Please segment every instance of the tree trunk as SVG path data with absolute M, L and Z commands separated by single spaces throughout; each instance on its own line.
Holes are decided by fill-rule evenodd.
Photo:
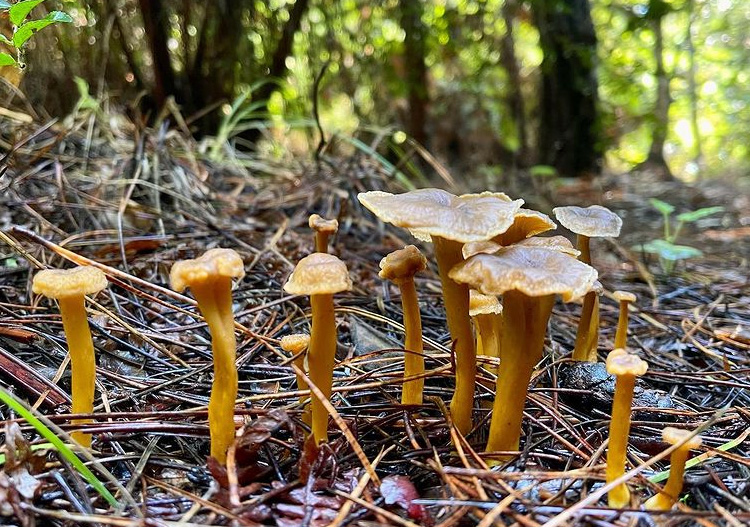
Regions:
M 688 11 L 688 23 L 686 31 L 686 39 L 688 55 L 688 86 L 690 102 L 690 114 L 693 139 L 694 162 L 700 175 L 703 164 L 703 156 L 698 117 L 698 92 L 696 83 L 695 50 L 693 39 L 692 29 L 695 22 L 695 11 L 694 0 L 688 0 L 686 7 Z
M 407 131 L 412 138 L 420 144 L 427 146 L 426 122 L 427 116 L 427 107 L 429 102 L 427 88 L 427 70 L 425 62 L 426 48 L 426 29 L 421 19 L 423 10 L 421 1 L 409 0 L 400 0 L 401 25 L 405 33 L 404 48 L 405 80 L 408 92 L 408 121 L 406 125 Z
M 179 102 L 183 102 L 175 91 L 175 75 L 171 65 L 170 56 L 168 46 L 168 13 L 162 0 L 139 0 L 140 7 L 152 57 L 154 82 L 152 93 L 156 104 L 159 108 L 163 107 L 168 96 L 173 94 Z
M 653 19 L 652 28 L 655 36 L 654 55 L 656 66 L 655 75 L 657 79 L 657 97 L 653 113 L 654 126 L 651 145 L 649 151 L 647 162 L 662 171 L 664 179 L 669 179 L 671 175 L 663 154 L 667 136 L 669 120 L 669 112 L 671 101 L 669 86 L 669 79 L 664 68 L 662 23 L 663 17 Z
M 518 147 L 513 156 L 513 163 L 517 168 L 529 165 L 528 152 L 528 143 L 526 129 L 526 123 L 524 103 L 521 88 L 521 81 L 520 68 L 515 54 L 514 29 L 514 21 L 516 17 L 518 6 L 516 0 L 505 0 L 502 9 L 502 14 L 506 28 L 506 33 L 501 42 L 501 62 L 508 76 L 507 101 L 518 135 Z
M 580 176 L 600 172 L 601 146 L 597 131 L 598 86 L 595 71 L 597 41 L 591 17 L 589 0 L 534 0 L 532 4 L 540 38 L 540 43 L 544 56 L 542 64 L 542 81 L 540 113 L 539 150 L 541 163 L 554 166 L 562 176 Z

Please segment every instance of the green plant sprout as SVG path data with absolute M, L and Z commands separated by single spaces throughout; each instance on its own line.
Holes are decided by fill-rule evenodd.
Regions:
M 34 34 L 47 26 L 58 23 L 72 23 L 72 18 L 67 14 L 60 11 L 51 11 L 45 17 L 38 19 L 28 19 L 30 12 L 45 0 L 22 0 L 12 4 L 6 0 L 0 0 L 0 13 L 7 11 L 9 19 L 12 25 L 12 34 L 8 36 L 0 33 L 0 42 L 15 51 L 16 57 L 9 53 L 0 51 L 0 66 L 16 66 L 20 68 L 26 67 L 23 58 L 25 45 Z
M 695 247 L 675 244 L 685 224 L 695 222 L 709 216 L 724 211 L 723 207 L 719 206 L 707 207 L 682 213 L 676 216 L 676 223 L 672 219 L 672 215 L 675 211 L 675 206 L 656 198 L 650 198 L 650 204 L 662 214 L 664 224 L 663 231 L 663 238 L 652 240 L 640 246 L 643 251 L 650 254 L 657 254 L 662 268 L 668 275 L 672 272 L 677 261 L 703 256 L 703 252 Z

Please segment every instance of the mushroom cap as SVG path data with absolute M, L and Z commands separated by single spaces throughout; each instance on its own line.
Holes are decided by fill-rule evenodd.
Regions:
M 526 247 L 535 247 L 558 251 L 576 257 L 580 256 L 580 251 L 576 249 L 570 241 L 566 237 L 559 235 L 546 237 L 532 237 L 519 241 L 514 245 Z
M 69 269 L 47 269 L 39 271 L 33 278 L 32 285 L 32 291 L 36 294 L 40 294 L 49 298 L 58 299 L 94 294 L 106 288 L 108 283 L 104 272 L 94 266 L 79 266 Z
M 409 245 L 401 249 L 390 253 L 380 261 L 380 268 L 379 277 L 386 280 L 390 280 L 397 284 L 405 280 L 411 279 L 416 273 L 424 270 L 427 266 L 427 260 L 415 245 Z
M 470 309 L 469 313 L 471 317 L 487 314 L 501 314 L 503 310 L 502 305 L 496 296 L 492 295 L 486 295 L 472 289 L 470 292 Z
M 312 214 L 309 218 L 308 224 L 310 228 L 318 232 L 322 232 L 332 234 L 337 232 L 338 228 L 338 221 L 335 219 L 327 219 L 317 214 Z
M 564 253 L 548 249 L 510 246 L 492 254 L 477 254 L 456 265 L 449 273 L 450 278 L 459 283 L 465 283 L 484 294 L 497 296 L 511 290 L 516 290 L 530 297 L 534 297 L 560 294 L 564 302 L 568 302 L 583 295 L 590 290 L 598 275 L 594 268 Z
M 553 213 L 558 221 L 566 228 L 574 233 L 590 237 L 618 237 L 622 226 L 622 219 L 617 215 L 607 208 L 597 205 L 593 205 L 586 208 L 575 206 L 558 207 L 553 209 Z
M 196 284 L 206 283 L 221 278 L 242 278 L 245 273 L 243 260 L 236 251 L 226 248 L 215 248 L 207 251 L 196 259 L 191 259 L 175 262 L 170 271 L 170 282 L 173 290 L 180 292 Z
M 283 350 L 289 353 L 295 354 L 299 353 L 308 347 L 310 342 L 310 335 L 303 333 L 284 335 L 280 340 L 280 345 Z
M 682 446 L 682 448 L 694 449 L 699 447 L 702 443 L 702 438 L 697 435 L 689 439 L 687 439 L 692 433 L 691 431 L 672 427 L 665 427 L 662 432 L 662 437 L 664 441 L 673 445 L 681 442 L 687 440 Z
M 523 203 L 523 199 L 513 200 L 503 193 L 484 192 L 480 194 L 466 194 L 457 196 L 440 189 L 427 188 L 396 195 L 379 191 L 372 191 L 358 194 L 358 198 L 361 203 L 383 221 L 407 229 L 417 238 L 423 241 L 431 241 L 431 235 L 463 243 L 488 239 L 505 232 L 513 223 L 515 214 Z
M 313 253 L 300 260 L 284 286 L 286 292 L 292 294 L 307 295 L 332 294 L 352 289 L 352 283 L 345 263 L 335 256 L 327 253 Z
M 648 368 L 648 364 L 636 355 L 628 353 L 625 349 L 620 348 L 614 350 L 608 354 L 606 361 L 606 369 L 608 373 L 617 376 L 623 375 L 640 376 L 646 373 Z
M 495 237 L 492 240 L 504 245 L 509 245 L 541 233 L 556 229 L 557 225 L 545 214 L 537 211 L 526 209 L 519 209 L 514 216 L 513 224 L 503 233 Z
M 636 295 L 627 291 L 617 290 L 613 292 L 613 298 L 618 302 L 627 302 L 632 303 L 636 301 L 637 299 Z
M 493 254 L 501 250 L 504 246 L 492 240 L 479 240 L 481 241 L 467 242 L 462 248 L 462 254 L 465 259 L 477 254 Z

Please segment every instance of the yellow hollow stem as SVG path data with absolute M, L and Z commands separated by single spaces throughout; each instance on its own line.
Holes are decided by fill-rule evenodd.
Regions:
M 629 310 L 629 302 L 625 301 L 620 301 L 620 309 L 614 344 L 614 349 L 625 349 L 626 347 L 628 326 Z
M 682 490 L 683 484 L 685 466 L 690 448 L 681 447 L 674 451 L 671 456 L 670 465 L 670 471 L 668 480 L 662 491 L 653 496 L 646 501 L 644 505 L 647 510 L 670 510 L 677 501 Z
M 315 251 L 321 253 L 328 253 L 328 243 L 330 234 L 328 232 L 316 231 L 315 238 Z
M 500 340 L 503 321 L 502 314 L 481 314 L 474 317 L 477 328 L 477 355 L 482 355 L 492 357 L 500 357 Z
M 211 438 L 211 456 L 222 464 L 226 463 L 226 453 L 235 436 L 234 411 L 238 390 L 238 375 L 236 365 L 236 342 L 234 334 L 234 322 L 232 310 L 231 279 L 226 277 L 208 283 L 191 285 L 191 289 L 211 333 L 214 368 L 214 376 L 208 410 L 209 427 Z
M 622 476 L 625 470 L 627 448 L 631 419 L 631 410 L 635 380 L 635 375 L 621 375 L 617 377 L 612 410 L 609 434 L 609 440 L 607 456 L 606 481 L 608 483 Z M 630 494 L 626 484 L 621 484 L 610 491 L 608 497 L 609 506 L 613 508 L 624 508 L 630 503 Z
M 577 247 L 581 254 L 579 256 L 579 260 L 587 264 L 591 265 L 590 242 L 590 237 L 578 234 L 577 237 Z
M 60 310 L 69 350 L 71 364 L 72 384 L 72 412 L 78 414 L 93 414 L 93 404 L 95 389 L 95 371 L 96 367 L 93 342 L 84 305 L 84 295 L 58 299 Z M 91 435 L 77 431 L 72 433 L 72 438 L 84 447 L 91 447 Z M 72 422 L 78 424 L 89 423 L 92 419 L 77 419 Z
M 408 351 L 405 355 L 404 376 L 407 377 L 424 373 L 424 363 L 422 333 L 421 316 L 418 303 L 416 288 L 413 279 L 399 281 L 399 286 L 401 293 L 403 311 L 404 315 L 405 339 L 404 348 Z M 424 378 L 404 382 L 401 404 L 422 404 L 423 396 Z
M 577 332 L 575 346 L 572 359 L 578 361 L 596 362 L 597 356 L 599 325 L 599 302 L 598 295 L 592 291 L 585 295 Z
M 319 295 L 311 295 L 312 324 L 308 354 L 309 378 L 329 400 L 331 395 L 336 346 L 337 342 L 333 298 L 329 293 Z M 328 418 L 328 413 L 323 403 L 313 395 L 311 399 L 312 419 L 312 433 L 316 443 L 327 442 Z
M 452 268 L 463 260 L 461 243 L 432 236 L 443 292 L 447 323 L 454 345 L 456 365 L 456 382 L 454 394 L 450 406 L 451 417 L 458 430 L 463 434 L 467 434 L 472 428 L 472 415 L 476 377 L 476 355 L 469 311 L 469 287 L 458 283 L 449 278 L 448 273 Z
M 554 295 L 535 298 L 529 297 L 517 291 L 507 291 L 503 297 L 503 309 L 504 326 L 501 340 L 502 358 L 497 379 L 497 384 L 489 435 L 486 451 L 513 451 L 519 448 L 523 412 L 528 386 L 534 367 L 542 357 L 547 325 L 554 302 Z

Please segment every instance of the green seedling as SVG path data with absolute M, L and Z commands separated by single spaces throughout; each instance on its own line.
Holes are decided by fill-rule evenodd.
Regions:
M 16 66 L 20 68 L 25 67 L 23 56 L 24 47 L 28 41 L 35 33 L 48 26 L 59 23 L 72 23 L 72 18 L 67 14 L 60 11 L 52 11 L 42 18 L 38 19 L 29 19 L 29 15 L 33 9 L 45 0 L 23 0 L 13 3 L 6 0 L 0 0 L 0 13 L 6 12 L 12 25 L 12 35 L 6 35 L 0 33 L 0 43 L 15 52 L 15 56 L 9 52 L 0 51 L 0 66 Z

